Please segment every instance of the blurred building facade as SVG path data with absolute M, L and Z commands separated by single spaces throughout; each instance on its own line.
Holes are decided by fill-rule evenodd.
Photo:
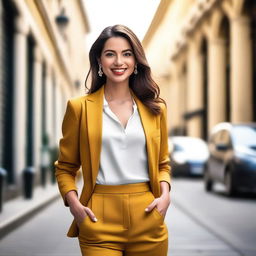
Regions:
M 155 78 L 161 87 L 162 97 L 166 99 L 168 106 L 170 135 L 186 135 L 200 137 L 207 140 L 209 132 L 214 125 L 222 121 L 235 122 L 256 122 L 256 1 L 252 0 L 162 0 L 143 41 L 144 47 Z
M 23 171 L 30 168 L 35 174 L 34 186 L 42 185 L 46 182 L 50 182 L 49 172 L 45 178 L 43 172 L 48 172 L 52 162 L 52 157 L 56 155 L 56 147 L 61 134 L 61 123 L 68 99 L 84 92 L 83 86 L 88 66 L 85 37 L 89 30 L 89 25 L 84 5 L 82 0 L 71 1 L 61 0 L 0 0 L 0 7 L 0 119 L 0 167 L 7 171 L 6 182 L 4 188 L 5 202 L 23 193 Z

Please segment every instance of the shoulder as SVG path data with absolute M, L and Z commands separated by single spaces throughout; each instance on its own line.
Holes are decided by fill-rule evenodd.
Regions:
M 167 116 L 167 107 L 165 103 L 163 102 L 159 102 L 161 103 L 158 103 L 161 110 L 159 115 L 161 120 L 165 120 Z
M 78 108 L 82 108 L 81 107 L 85 102 L 88 96 L 89 95 L 84 95 L 82 96 L 70 98 L 68 101 L 68 104 L 72 107 L 76 109 Z
M 84 96 L 74 97 L 75 98 L 70 98 L 67 103 L 67 109 L 69 109 L 74 112 L 77 117 L 80 116 L 81 111 L 83 106 L 84 103 L 85 105 L 86 97 L 87 97 L 85 94 Z
M 85 96 L 73 97 L 75 98 L 70 98 L 69 101 L 71 105 L 75 105 L 80 104 L 86 100 L 87 96 L 88 95 L 83 95 Z
M 166 110 L 166 104 L 162 102 L 160 102 L 159 105 L 162 111 Z
M 163 102 L 159 102 L 161 103 L 158 103 L 161 110 L 160 116 L 161 114 L 161 116 L 166 114 L 167 108 L 166 104 Z

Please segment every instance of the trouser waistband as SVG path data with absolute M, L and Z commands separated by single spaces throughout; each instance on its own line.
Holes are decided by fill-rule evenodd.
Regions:
M 141 183 L 124 184 L 118 185 L 106 185 L 96 184 L 95 186 L 94 193 L 132 193 L 145 192 L 150 191 L 150 186 L 149 182 L 145 182 Z

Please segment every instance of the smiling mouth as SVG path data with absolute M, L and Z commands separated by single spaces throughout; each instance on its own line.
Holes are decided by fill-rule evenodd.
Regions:
M 121 68 L 123 69 L 120 68 L 118 69 L 111 69 L 114 74 L 116 75 L 120 75 L 124 74 L 124 73 L 126 70 L 126 68 Z

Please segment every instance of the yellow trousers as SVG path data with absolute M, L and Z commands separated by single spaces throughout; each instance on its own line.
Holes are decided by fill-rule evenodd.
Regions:
M 87 216 L 79 226 L 79 235 L 78 237 L 81 250 L 83 256 L 166 256 L 168 249 L 168 231 L 162 215 L 155 208 L 149 213 L 145 212 L 145 208 L 155 199 L 151 191 L 148 183 L 135 183 L 137 184 L 113 185 L 96 185 L 95 189 L 88 203 L 88 207 L 92 209 L 98 221 L 94 222 Z

